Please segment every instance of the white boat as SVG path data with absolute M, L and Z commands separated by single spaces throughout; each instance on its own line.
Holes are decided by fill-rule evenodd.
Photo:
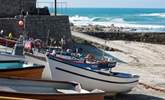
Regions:
M 83 89 L 82 89 L 80 83 L 61 81 L 55 81 L 37 80 L 30 79 L 18 78 L 0 77 L 0 96 L 8 97 L 0 100 L 19 100 L 14 98 L 25 98 L 21 100 L 27 100 L 26 98 L 31 99 L 40 100 L 104 100 L 104 96 L 105 94 L 102 90 L 90 92 Z M 13 98 L 15 99 L 6 99 L 9 97 Z
M 0 61 L 4 61 L 11 60 L 9 61 L 16 60 L 24 60 L 25 59 L 24 56 L 15 55 L 11 55 L 13 54 L 3 52 L 3 54 L 1 51 L 0 56 Z
M 127 92 L 129 91 L 137 85 L 139 78 L 139 76 L 135 75 L 128 74 L 122 73 L 112 72 L 102 71 L 106 68 L 98 68 L 100 69 L 95 68 L 96 66 L 96 64 L 88 64 L 80 62 L 80 63 L 73 64 L 73 61 L 71 64 L 69 60 L 67 61 L 64 59 L 55 59 L 58 57 L 48 57 L 47 61 L 41 58 L 46 58 L 46 56 L 45 55 L 41 56 L 39 53 L 39 56 L 33 56 L 34 54 L 31 55 L 31 56 L 24 54 L 27 56 L 26 58 L 28 62 L 30 61 L 30 62 L 38 64 L 43 64 L 47 67 L 44 70 L 42 77 L 44 79 L 48 79 L 66 81 L 76 81 L 81 83 L 83 87 L 84 88 L 89 90 L 98 89 L 103 90 L 107 92 L 115 92 L 113 93 Z M 18 56 L 13 56 L 15 60 Z M 111 66 L 111 63 L 110 66 L 114 67 L 114 66 L 113 62 Z M 29 58 L 28 60 L 27 58 L 28 56 Z M 80 60 L 76 61 L 79 62 L 79 61 Z M 111 69 L 110 67 L 109 69 Z M 11 55 L 10 56 L 11 58 Z M 82 65 L 84 66 L 81 66 Z
M 0 50 L 0 61 L 4 61 L 11 60 L 9 61 L 15 60 L 13 61 L 18 60 L 24 60 L 25 59 L 23 55 L 23 44 L 16 43 L 16 46 L 15 44 L 13 51 L 12 48 L 10 48 L 6 46 L 0 46 L 4 48 L 2 49 L 1 47 Z
M 49 64 L 48 64 L 46 59 L 46 55 L 38 52 L 39 53 L 36 52 L 35 54 L 27 53 L 24 54 L 26 61 L 33 64 L 38 64 L 46 66 L 45 67 L 42 74 L 42 79 L 48 80 L 52 80 L 51 72 L 50 69 Z
M 69 61 L 65 61 L 65 59 L 59 59 L 58 57 L 52 56 L 48 56 L 48 61 L 51 73 L 52 79 L 52 80 L 69 81 L 75 81 L 81 83 L 82 87 L 88 90 L 99 89 L 107 92 L 114 93 L 121 93 L 128 92 L 138 84 L 139 76 L 135 75 L 128 74 L 124 73 L 113 72 L 103 71 L 105 69 L 98 68 L 100 69 L 94 68 L 91 67 L 93 66 L 79 66 L 79 64 L 75 64 L 75 62 Z M 94 65 L 93 67 L 95 67 Z

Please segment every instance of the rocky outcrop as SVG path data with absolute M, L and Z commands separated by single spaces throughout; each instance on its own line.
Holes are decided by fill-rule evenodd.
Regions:
M 134 41 L 143 42 L 152 43 L 165 44 L 165 31 L 164 33 L 162 32 L 163 33 L 151 32 L 137 32 L 139 33 L 131 32 L 83 32 L 85 33 L 89 35 L 90 35 L 102 38 L 109 40 L 121 40 Z

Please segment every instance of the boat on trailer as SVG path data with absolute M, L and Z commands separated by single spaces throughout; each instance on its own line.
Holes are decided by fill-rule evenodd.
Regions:
M 32 99 L 49 100 L 104 100 L 104 95 L 105 95 L 103 91 L 91 92 L 85 90 L 81 88 L 80 84 L 73 82 L 59 81 L 55 81 L 37 80 L 26 79 L 14 78 L 10 78 L 0 77 L 0 95 L 4 97 L 17 98 L 25 98 Z
M 49 54 L 47 58 L 51 73 L 51 74 L 53 80 L 57 80 L 64 81 L 64 80 L 69 81 L 76 81 L 80 83 L 81 83 L 82 87 L 88 90 L 96 89 L 100 89 L 111 93 L 121 93 L 128 92 L 137 85 L 139 80 L 139 76 L 125 73 L 116 72 L 112 72 L 111 69 L 116 66 L 114 65 L 117 63 L 112 63 L 108 62 L 104 63 L 88 63 L 83 61 L 79 59 L 73 59 L 73 58 L 66 55 L 68 57 L 65 57 L 65 55 L 56 54 L 54 55 Z

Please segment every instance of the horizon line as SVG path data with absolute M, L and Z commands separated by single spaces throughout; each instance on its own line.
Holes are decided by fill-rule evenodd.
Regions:
M 164 8 L 152 7 L 154 8 L 148 7 L 144 8 L 146 7 L 66 7 L 69 8 L 126 8 L 139 9 L 165 9 L 165 6 Z M 65 7 L 64 6 L 64 8 L 65 8 Z
M 59 8 L 64 8 L 65 10 L 66 8 L 74 8 L 75 9 L 75 8 L 85 8 L 86 9 L 86 8 L 95 9 L 96 8 L 104 9 L 104 8 L 112 8 L 113 9 L 113 8 L 119 8 L 119 9 L 165 9 L 165 8 L 157 8 L 155 7 L 155 8 L 153 7 L 153 8 L 146 7 L 146 8 L 143 7 L 57 7 L 58 10 Z M 52 7 L 48 7 L 48 8 L 52 8 Z M 53 8 L 54 8 L 54 7 Z

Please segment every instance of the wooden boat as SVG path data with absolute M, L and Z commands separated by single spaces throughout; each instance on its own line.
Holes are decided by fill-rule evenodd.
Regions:
M 29 78 L 36 79 L 40 79 L 42 75 L 43 69 L 44 71 L 44 66 L 40 65 L 23 64 L 25 63 L 21 61 L 0 61 L 0 76 L 7 76 L 20 77 Z
M 68 60 L 68 56 L 67 59 L 63 59 L 57 55 L 55 56 L 51 56 L 51 55 L 47 57 L 45 56 L 47 58 L 47 62 L 44 58 L 44 54 L 43 56 L 39 56 L 43 54 L 34 55 L 30 54 L 26 54 L 25 57 L 25 58 L 29 58 L 28 59 L 36 62 L 37 63 L 44 63 L 46 67 L 44 70 L 45 70 L 41 78 L 53 80 L 68 81 L 75 81 L 80 82 L 84 89 L 90 90 L 97 89 L 99 89 L 108 92 L 118 93 L 131 91 L 131 89 L 135 87 L 138 84 L 139 76 L 125 73 L 113 72 L 110 71 L 111 67 L 114 67 L 114 65 L 113 65 L 107 69 L 106 67 L 102 67 L 97 68 L 96 65 L 98 64 L 86 64 L 81 61 L 75 60 Z
M 25 53 L 24 55 L 26 60 L 27 61 L 32 63 L 44 65 L 45 67 L 42 74 L 42 79 L 51 80 L 52 80 L 52 78 L 50 68 L 48 63 L 47 62 L 46 55 L 41 53 L 37 53 L 33 54 L 29 53 Z
M 104 68 L 104 64 L 101 65 L 93 63 L 85 63 L 80 60 L 72 59 L 72 57 L 65 57 L 65 55 L 59 56 L 61 55 L 55 54 L 57 55 L 49 55 L 48 57 L 48 61 L 51 73 L 52 80 L 56 80 L 65 81 L 63 80 L 70 81 L 76 81 L 82 84 L 83 87 L 88 90 L 97 89 L 103 90 L 107 92 L 114 93 L 121 93 L 131 91 L 131 89 L 135 87 L 138 84 L 139 76 L 125 73 L 117 72 L 112 72 L 111 69 L 115 66 L 105 66 Z
M 14 46 L 16 42 L 15 40 L 12 40 L 0 37 L 0 45 L 6 46 L 9 47 L 14 47 Z
M 17 55 L 13 55 L 10 53 L 4 52 L 0 52 L 0 61 L 4 61 L 11 60 L 9 61 L 14 60 L 14 61 L 17 60 L 24 60 L 25 59 L 24 56 Z
M 82 89 L 81 90 L 81 86 L 77 83 L 72 82 L 56 81 L 37 80 L 32 80 L 13 78 L 6 78 L 0 77 L 0 95 L 3 96 L 18 98 L 27 98 L 32 99 L 49 100 L 104 100 L 104 92 L 102 92 L 92 93 Z
M 21 39 L 18 39 L 18 41 L 14 41 L 2 38 L 0 38 L 0 44 L 4 46 L 2 47 L 6 50 L 0 50 L 0 61 L 4 60 L 2 61 L 9 60 L 24 60 L 23 51 L 23 47 L 24 47 L 23 42 L 24 41 L 20 42 Z M 12 42 L 12 46 L 10 45 L 4 45 L 3 42 L 1 44 L 2 39 L 5 43 L 9 43 L 8 42 L 11 44 Z M 13 48 L 10 48 L 11 47 Z
M 0 96 L 0 100 L 33 100 L 35 99 L 22 98 L 18 98 L 5 96 Z

